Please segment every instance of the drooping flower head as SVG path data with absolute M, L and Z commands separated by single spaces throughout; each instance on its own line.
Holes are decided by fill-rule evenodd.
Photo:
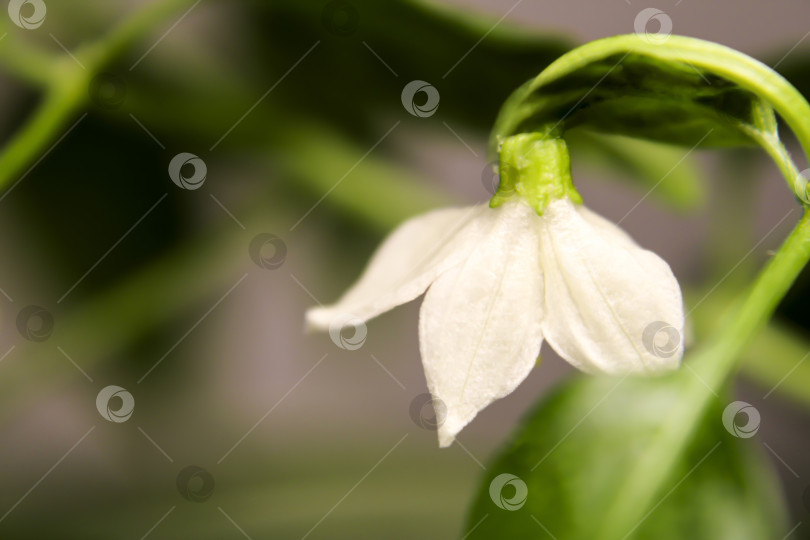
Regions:
M 439 446 L 450 446 L 456 435 L 482 408 L 512 392 L 535 366 L 544 338 L 559 355 L 582 371 L 613 374 L 659 372 L 677 367 L 683 354 L 683 304 L 679 286 L 666 261 L 639 246 L 618 226 L 585 208 L 571 180 L 569 152 L 563 139 L 523 133 L 504 140 L 500 150 L 500 185 L 489 205 L 436 210 L 404 222 L 384 241 L 357 282 L 334 305 L 308 310 L 307 321 L 314 328 L 327 329 L 335 318 L 350 315 L 363 322 L 426 292 L 420 312 L 419 327 L 420 350 L 429 391 L 446 406 L 446 417 L 439 427 Z

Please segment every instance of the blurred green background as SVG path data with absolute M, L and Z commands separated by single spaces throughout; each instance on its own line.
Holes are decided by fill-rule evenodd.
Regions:
M 0 13 L 0 249 L 4 263 L 0 268 L 0 538 L 457 538 L 465 535 L 465 516 L 488 461 L 533 402 L 574 371 L 544 347 L 542 364 L 514 394 L 485 410 L 450 449 L 439 451 L 435 435 L 412 420 L 409 408 L 426 390 L 417 351 L 417 302 L 369 322 L 366 342 L 356 351 L 340 350 L 327 335 L 305 334 L 302 314 L 311 304 L 332 302 L 357 275 L 382 236 L 404 218 L 432 207 L 487 201 L 494 184 L 485 141 L 497 111 L 510 92 L 576 43 L 634 30 L 636 2 L 371 1 L 55 1 L 43 0 L 48 10 L 42 25 L 27 30 Z M 575 181 L 589 206 L 625 227 L 640 243 L 666 258 L 687 292 L 695 337 L 701 337 L 799 218 L 798 207 L 764 153 L 752 149 L 706 153 L 572 132 Z M 763 415 L 756 444 L 779 474 L 793 524 L 808 520 L 810 374 L 806 279 L 801 280 L 780 308 L 778 318 L 748 351 L 738 393 Z M 810 6 L 797 0 L 757 4 L 726 0 L 703 4 L 689 0 L 657 5 L 671 16 L 674 32 L 728 44 L 775 67 L 810 96 Z M 425 80 L 440 91 L 439 109 L 427 118 L 410 115 L 401 102 L 401 89 L 411 80 Z M 203 159 L 208 173 L 200 189 L 182 190 L 169 178 L 169 162 L 184 151 Z M 108 385 L 120 386 L 134 397 L 134 414 L 123 422 L 106 421 L 96 408 L 96 395 Z M 250 245 L 260 235 L 274 235 L 278 240 L 258 254 Z M 794 530 L 792 538 L 810 538 L 807 525 Z M 27 306 L 42 307 L 33 318 Z

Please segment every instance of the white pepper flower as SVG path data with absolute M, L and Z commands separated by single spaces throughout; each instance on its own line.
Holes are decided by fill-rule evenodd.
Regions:
M 638 246 L 623 230 L 581 205 L 581 198 L 571 183 L 568 152 L 562 139 L 547 139 L 537 135 L 519 135 L 506 140 L 501 149 L 501 186 L 489 205 L 437 210 L 404 222 L 382 243 L 359 280 L 335 305 L 308 310 L 307 321 L 313 327 L 327 330 L 334 319 L 348 315 L 364 322 L 427 291 L 421 307 L 419 325 L 420 349 L 429 391 L 446 405 L 446 416 L 438 431 L 440 447 L 449 446 L 459 431 L 490 403 L 513 392 L 536 364 L 544 338 L 561 357 L 585 372 L 616 374 L 660 372 L 678 367 L 683 351 L 683 306 L 680 288 L 667 263 L 653 253 Z M 667 344 L 653 343 L 649 328 L 670 330 L 664 334 Z

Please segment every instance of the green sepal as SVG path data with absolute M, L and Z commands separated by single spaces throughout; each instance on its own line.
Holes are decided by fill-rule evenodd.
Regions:
M 499 158 L 499 167 L 500 183 L 497 191 L 489 204 L 493 208 L 516 196 L 521 198 L 534 208 L 538 215 L 542 215 L 547 205 L 552 201 L 563 198 L 568 198 L 576 203 L 582 203 L 582 198 L 575 188 L 572 181 L 570 156 L 565 140 L 544 133 L 517 134 L 504 140 L 501 146 Z

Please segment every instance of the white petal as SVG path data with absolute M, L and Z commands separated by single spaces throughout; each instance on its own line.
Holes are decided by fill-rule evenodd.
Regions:
M 629 249 L 639 248 L 638 244 L 619 226 L 600 215 L 592 211 L 582 204 L 573 205 L 578 213 L 594 228 L 598 230 L 601 235 L 606 235 L 622 246 Z
M 333 320 L 350 316 L 353 320 L 366 321 L 398 305 L 412 300 L 421 295 L 440 273 L 461 262 L 473 247 L 480 231 L 475 219 L 489 210 L 484 204 L 472 207 L 440 209 L 410 219 L 399 226 L 388 236 L 374 254 L 358 281 L 334 305 L 310 309 L 306 314 L 308 325 L 320 329 L 328 329 Z
M 490 403 L 511 393 L 526 377 L 536 362 L 542 341 L 543 283 L 539 263 L 539 216 L 521 201 L 507 203 L 490 211 L 496 218 L 489 233 L 483 238 L 464 263 L 444 272 L 428 291 L 420 311 L 420 349 L 428 385 L 432 395 L 446 405 L 446 416 L 439 429 L 439 442 L 442 447 L 450 445 L 457 433 Z
M 614 374 L 636 371 L 654 372 L 677 367 L 683 354 L 684 316 L 680 287 L 666 262 L 652 252 L 640 248 L 616 225 L 589 211 L 577 209 L 568 199 L 556 201 L 547 207 L 542 219 L 541 256 L 545 279 L 547 317 L 543 321 L 543 334 L 555 351 L 575 366 L 585 371 L 599 371 Z

